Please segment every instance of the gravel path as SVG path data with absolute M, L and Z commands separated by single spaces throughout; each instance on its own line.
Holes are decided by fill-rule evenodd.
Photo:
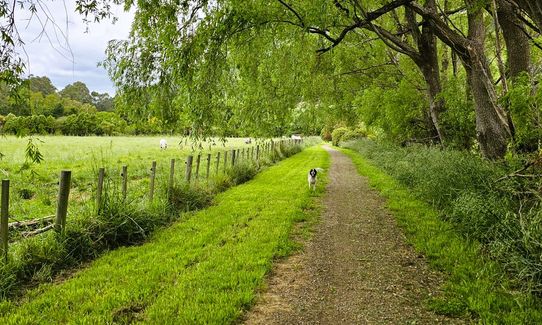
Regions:
M 328 174 L 329 182 L 324 200 L 325 210 L 322 219 L 310 241 L 306 243 L 304 251 L 277 264 L 268 280 L 268 287 L 261 295 L 256 305 L 244 318 L 245 324 L 416 324 L 461 323 L 460 320 L 446 318 L 428 311 L 422 303 L 428 296 L 438 294 L 439 276 L 429 270 L 423 257 L 418 255 L 406 242 L 405 238 L 393 218 L 384 207 L 385 202 L 368 184 L 366 179 L 359 176 L 351 160 L 343 154 L 330 148 L 326 148 L 332 157 L 332 164 Z

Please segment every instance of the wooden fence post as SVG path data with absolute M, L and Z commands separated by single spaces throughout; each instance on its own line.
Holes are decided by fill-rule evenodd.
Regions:
M 220 152 L 217 153 L 216 164 L 216 174 L 218 175 L 219 170 L 220 158 Z
M 174 185 L 174 181 L 175 165 L 175 159 L 171 159 L 170 164 L 170 171 L 168 187 L 168 195 L 171 196 Z
M 196 161 L 196 165 L 195 178 L 197 181 L 199 178 L 199 173 L 201 158 L 201 154 L 198 154 Z
M 231 156 L 232 163 L 231 161 L 232 168 L 235 164 L 236 158 L 236 151 L 234 148 L 232 151 L 232 158 Z
M 152 202 L 153 201 L 155 185 L 156 167 L 156 161 L 152 161 L 151 169 L 150 182 L 149 200 Z
M 210 171 L 211 156 L 210 152 L 208 155 L 207 153 L 207 164 L 206 175 L 206 179 L 209 179 Z
M 9 194 L 10 180 L 2 180 L 1 204 L 0 217 L 0 233 L 1 245 L 0 250 L 5 262 L 7 262 L 8 244 L 8 229 L 9 207 Z
M 237 156 L 237 160 L 239 161 L 241 157 L 240 153 L 240 149 L 237 149 L 236 156 Z
M 259 161 L 260 147 L 260 145 L 257 145 L 256 148 L 256 160 Z
M 127 195 L 127 181 L 128 177 L 127 172 L 127 165 L 123 165 L 122 168 L 122 174 L 121 172 L 122 180 L 122 194 L 123 200 L 125 200 Z
M 190 183 L 191 178 L 192 168 L 193 157 L 192 155 L 188 155 L 186 159 L 186 164 L 185 181 L 188 183 Z
M 71 171 L 67 170 L 63 170 L 60 175 L 59 190 L 58 196 L 56 216 L 55 223 L 55 230 L 59 233 L 63 233 L 65 228 L 70 189 L 71 177 Z
M 224 154 L 224 172 L 226 172 L 227 166 L 228 155 L 228 151 L 225 151 Z
M 105 168 L 101 167 L 103 168 L 99 168 L 98 179 L 97 187 L 96 192 L 96 213 L 99 213 L 102 202 L 102 198 L 103 186 L 105 174 Z

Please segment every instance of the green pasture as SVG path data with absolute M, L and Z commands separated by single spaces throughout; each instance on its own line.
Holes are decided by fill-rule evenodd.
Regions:
M 319 206 L 313 193 L 306 188 L 306 170 L 316 166 L 327 168 L 329 161 L 327 153 L 319 147 L 312 147 L 262 172 L 252 180 L 218 195 L 213 206 L 195 213 L 184 215 L 181 220 L 170 227 L 154 234 L 145 245 L 121 248 L 106 254 L 61 283 L 45 284 L 31 291 L 19 301 L 4 301 L 0 306 L 0 324 L 50 324 L 67 323 L 96 324 L 136 322 L 158 324 L 219 324 L 228 323 L 238 319 L 253 302 L 257 291 L 263 284 L 264 277 L 269 271 L 275 258 L 286 255 L 298 246 L 290 239 L 296 223 L 314 221 L 319 212 Z M 322 193 L 324 184 L 320 183 L 316 195 Z
M 43 161 L 38 164 L 26 163 L 25 152 L 28 139 L 11 136 L 0 137 L 0 152 L 4 155 L 0 162 L 0 178 L 11 180 L 11 202 L 10 213 L 11 221 L 31 219 L 55 214 L 58 176 L 61 170 L 68 169 L 72 171 L 72 188 L 69 210 L 73 213 L 82 208 L 92 197 L 95 190 L 98 168 L 105 167 L 107 176 L 119 185 L 122 166 L 128 165 L 129 186 L 128 197 L 137 198 L 145 196 L 148 191 L 148 187 L 151 164 L 153 160 L 157 161 L 157 178 L 166 178 L 169 174 L 170 159 L 176 159 L 176 175 L 179 180 L 184 176 L 185 159 L 188 154 L 206 154 L 213 153 L 213 164 L 216 152 L 234 148 L 250 147 L 244 143 L 245 138 L 228 138 L 223 141 L 216 139 L 196 144 L 186 138 L 170 136 L 122 137 L 100 137 L 40 136 L 34 140 L 43 156 Z M 159 142 L 163 137 L 168 143 L 168 150 L 160 150 Z M 202 158 L 202 166 L 206 166 L 206 159 Z M 253 141 L 252 146 L 257 143 Z

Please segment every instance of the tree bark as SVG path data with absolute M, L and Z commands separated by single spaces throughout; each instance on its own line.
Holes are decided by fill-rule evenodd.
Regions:
M 530 44 L 527 35 L 523 32 L 522 27 L 524 24 L 516 15 L 511 4 L 505 0 L 497 0 L 497 15 L 502 31 L 507 51 L 507 57 L 508 77 L 513 81 L 513 79 L 523 72 L 528 72 L 530 67 Z
M 542 28 L 542 0 L 506 0 L 509 4 L 516 5 L 527 13 L 527 14 L 536 25 L 540 31 Z
M 484 157 L 491 159 L 498 159 L 503 157 L 506 153 L 508 142 L 511 136 L 506 114 L 502 108 L 498 103 L 490 68 L 484 52 L 485 30 L 485 26 L 483 20 L 483 10 L 474 8 L 476 0 L 465 0 L 469 7 L 468 14 L 468 35 L 469 45 L 467 46 L 468 56 L 463 58 L 465 63 L 468 78 L 476 105 L 476 131 L 480 149 Z
M 444 136 L 439 123 L 440 117 L 440 113 L 444 111 L 445 106 L 443 100 L 438 97 L 442 89 L 441 86 L 438 56 L 436 38 L 432 27 L 425 18 L 422 27 L 422 31 L 418 46 L 420 54 L 422 57 L 422 64 L 421 69 L 428 86 L 429 110 L 432 122 L 440 143 L 444 145 Z M 436 13 L 436 7 L 435 0 L 427 0 L 425 6 L 429 10 Z

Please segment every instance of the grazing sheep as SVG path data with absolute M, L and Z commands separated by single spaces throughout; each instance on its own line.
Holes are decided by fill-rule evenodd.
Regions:
M 161 139 L 160 142 L 160 149 L 163 150 L 167 149 L 167 143 L 166 139 Z

